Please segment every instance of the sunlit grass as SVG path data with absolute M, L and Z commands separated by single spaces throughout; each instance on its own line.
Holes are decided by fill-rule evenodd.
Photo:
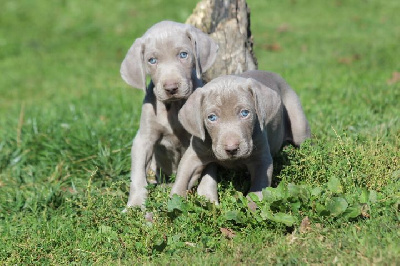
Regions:
M 249 1 L 256 54 L 260 69 L 279 72 L 298 93 L 311 126 L 313 138 L 298 150 L 287 146 L 275 160 L 275 184 L 281 182 L 286 187 L 291 183 L 304 186 L 309 191 L 317 187 L 325 188 L 333 180 L 341 183 L 338 192 L 327 191 L 323 196 L 310 202 L 301 202 L 298 213 L 282 205 L 279 211 L 293 216 L 296 221 L 292 226 L 270 220 L 263 220 L 248 209 L 240 192 L 247 187 L 245 179 L 238 172 L 220 171 L 221 182 L 219 186 L 220 207 L 213 206 L 191 194 L 186 202 L 176 202 L 173 209 L 168 195 L 169 187 L 150 187 L 148 210 L 154 215 L 151 219 L 139 210 L 130 210 L 126 215 L 120 212 L 126 204 L 130 165 L 130 144 L 139 124 L 140 108 L 144 93 L 125 84 L 119 76 L 120 63 L 132 42 L 154 23 L 166 19 L 184 22 L 197 1 L 51 1 L 3 1 L 0 18 L 0 264 L 64 264 L 69 263 L 128 264 L 145 262 L 187 264 L 291 263 L 390 264 L 399 261 L 399 232 L 400 127 L 399 123 L 400 81 L 390 82 L 394 72 L 400 72 L 400 47 L 397 43 L 400 38 L 400 4 L 396 1 Z M 345 199 L 351 205 L 361 204 L 363 212 L 355 218 L 328 215 L 324 217 L 313 204 L 329 204 L 333 197 Z M 309 215 L 311 225 L 302 232 L 300 222 Z M 237 211 L 240 215 L 227 220 L 226 212 Z M 378 198 L 364 202 L 367 191 Z

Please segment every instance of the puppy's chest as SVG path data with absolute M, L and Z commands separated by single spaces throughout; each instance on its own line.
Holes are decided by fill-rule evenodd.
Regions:
M 225 168 L 235 170 L 243 169 L 246 168 L 246 164 L 244 163 L 248 160 L 242 160 L 238 159 L 236 160 L 218 161 L 217 162 L 217 163 Z
M 182 126 L 178 119 L 178 114 L 179 110 L 176 105 L 169 108 L 165 108 L 162 116 L 159 117 L 158 121 L 160 125 L 163 129 L 162 132 L 162 136 L 160 142 L 161 145 L 172 148 L 173 149 L 177 149 L 179 146 L 188 147 L 190 138 L 190 136 L 187 132 Z

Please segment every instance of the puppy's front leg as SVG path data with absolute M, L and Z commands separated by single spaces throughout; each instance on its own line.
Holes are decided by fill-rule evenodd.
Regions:
M 198 195 L 204 196 L 204 197 L 210 201 L 215 203 L 218 204 L 218 198 L 217 177 L 217 166 L 215 163 L 211 163 L 207 165 L 202 174 L 202 178 L 198 187 L 197 190 Z M 193 177 L 190 182 L 192 183 Z
M 262 160 L 258 160 L 250 163 L 247 167 L 251 175 L 251 186 L 249 192 L 253 192 L 258 196 L 261 201 L 263 197 L 262 194 L 262 190 L 267 187 L 271 185 L 272 176 L 273 172 L 273 162 L 271 154 L 268 152 L 263 158 Z
M 144 207 L 144 204 L 147 197 L 147 189 L 146 170 L 149 163 L 152 157 L 156 138 L 152 138 L 148 135 L 139 130 L 133 141 L 131 153 L 131 179 L 129 196 L 127 204 L 127 207 L 138 206 Z
M 182 157 L 180 162 L 178 168 L 176 179 L 171 191 L 171 197 L 173 194 L 177 194 L 181 196 L 186 196 L 186 192 L 188 188 L 189 182 L 193 183 L 191 179 L 198 179 L 204 168 L 204 164 L 203 163 L 191 146 L 190 145 Z

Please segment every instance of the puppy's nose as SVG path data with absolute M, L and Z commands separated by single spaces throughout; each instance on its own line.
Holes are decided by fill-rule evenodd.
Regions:
M 238 152 L 239 148 L 239 143 L 237 142 L 230 142 L 225 145 L 225 150 L 228 155 L 234 155 Z
M 180 85 L 176 82 L 172 82 L 168 81 L 163 84 L 163 88 L 165 89 L 167 93 L 172 95 L 176 94 L 178 90 L 178 85 Z
M 236 154 L 238 150 L 238 146 L 229 146 L 225 147 L 225 150 L 228 155 L 234 155 Z

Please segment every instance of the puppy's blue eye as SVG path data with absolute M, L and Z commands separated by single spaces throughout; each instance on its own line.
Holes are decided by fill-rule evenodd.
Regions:
M 211 114 L 207 117 L 209 121 L 214 122 L 218 119 L 217 115 L 213 114 Z
M 246 109 L 240 111 L 240 113 L 241 117 L 245 118 L 246 117 L 250 114 L 250 111 L 248 110 L 244 110 Z
M 179 55 L 180 58 L 184 59 L 188 57 L 188 53 L 186 52 L 181 52 Z
M 151 58 L 147 61 L 151 64 L 156 64 L 157 63 L 157 59 L 155 58 Z

